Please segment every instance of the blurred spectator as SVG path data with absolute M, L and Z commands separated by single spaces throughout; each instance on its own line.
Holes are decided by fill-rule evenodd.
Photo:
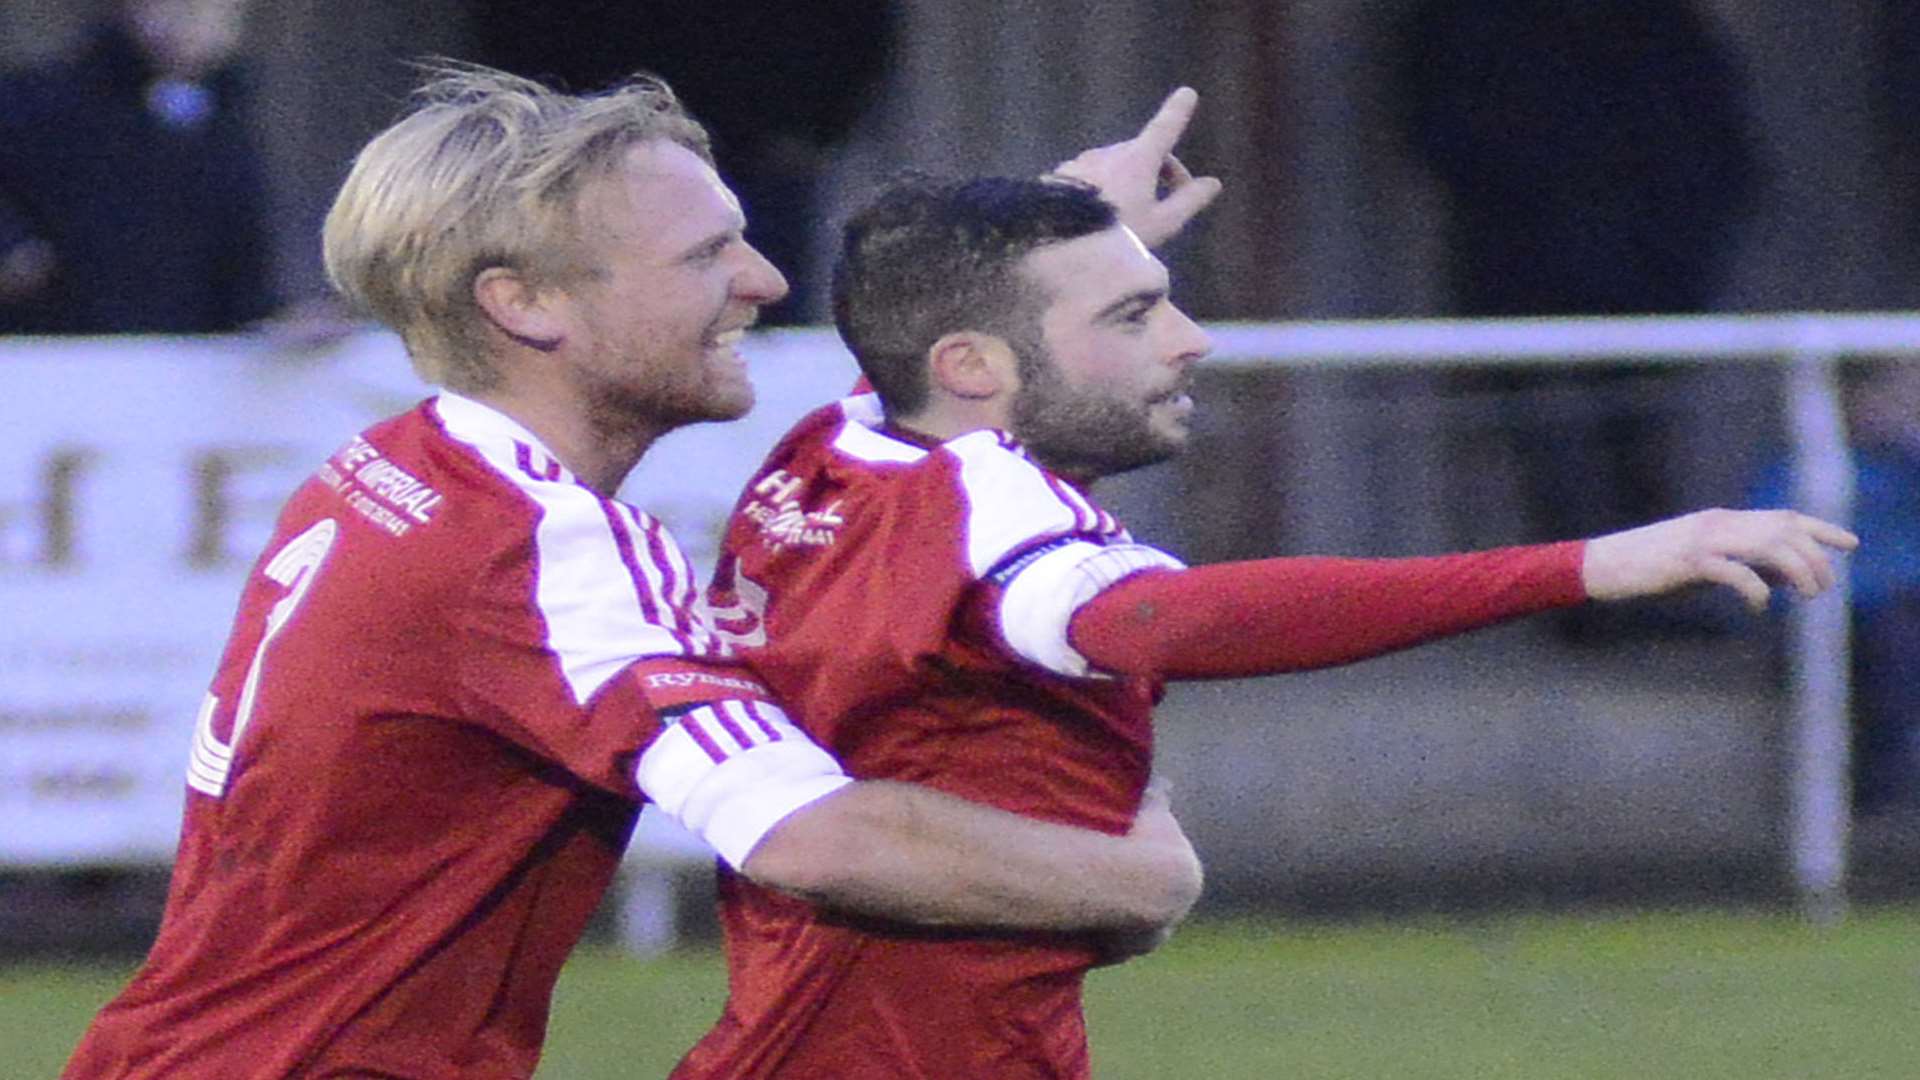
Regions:
M 1618 315 L 1703 311 L 1711 307 L 1725 283 L 1738 226 L 1752 208 L 1758 180 L 1753 131 L 1738 68 L 1701 14 L 1682 0 L 1422 0 L 1405 26 L 1401 45 L 1403 114 L 1412 146 L 1445 187 L 1451 212 L 1449 281 L 1453 310 L 1467 316 Z
M 1878 14 L 1878 69 L 1875 80 L 1877 113 L 1882 147 L 1887 156 L 1888 176 L 1892 178 L 1898 227 L 1898 247 L 1908 254 L 1909 273 L 1901 275 L 1900 290 L 1894 300 L 1903 306 L 1920 306 L 1920 290 L 1916 290 L 1916 275 L 1910 271 L 1920 268 L 1911 258 L 1920 236 L 1920 191 L 1916 191 L 1911 179 L 1920 172 L 1920 133 L 1913 119 L 1920 114 L 1920 4 L 1895 0 L 1881 5 Z
M 1468 318 L 1701 312 L 1710 309 L 1727 279 L 1739 227 L 1753 206 L 1759 178 L 1752 127 L 1736 65 L 1699 12 L 1680 0 L 1422 0 L 1397 29 L 1397 111 L 1412 149 L 1440 182 L 1448 201 L 1448 313 Z M 1533 539 L 1596 535 L 1676 510 L 1666 487 L 1668 372 L 1546 374 L 1505 368 L 1458 378 L 1456 389 L 1502 394 L 1502 429 L 1520 457 Z
M 1853 783 L 1855 808 L 1862 813 L 1873 813 L 1900 804 L 1920 806 L 1920 675 L 1915 670 L 1920 661 L 1920 361 L 1865 361 L 1846 368 L 1845 404 L 1853 449 L 1856 530 L 1862 545 L 1849 559 L 1852 605 Z M 1750 499 L 1755 507 L 1792 506 L 1790 464 L 1783 459 L 1764 468 Z
M 0 86 L 0 333 L 196 333 L 230 331 L 272 311 L 263 172 L 245 117 L 245 87 L 235 59 L 248 0 L 119 0 L 76 57 L 15 76 Z
M 630 0 L 466 0 L 484 62 L 525 76 L 561 82 L 573 90 L 598 89 L 642 69 L 663 76 L 712 135 L 720 169 L 747 209 L 749 240 L 787 275 L 792 288 L 785 300 L 762 310 L 762 323 L 778 325 L 816 319 L 824 292 L 815 272 L 811 238 L 821 227 L 817 188 L 835 150 L 873 100 L 892 55 L 898 18 L 893 0 L 702 0 L 698 3 L 647 3 Z

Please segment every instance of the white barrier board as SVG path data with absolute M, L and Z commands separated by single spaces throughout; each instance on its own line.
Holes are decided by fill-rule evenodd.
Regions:
M 316 355 L 288 356 L 248 338 L 0 341 L 0 863 L 38 865 L 150 862 L 170 858 L 176 839 L 193 715 L 218 657 L 245 573 L 267 538 L 280 503 L 323 459 L 357 431 L 432 392 L 412 377 L 396 339 L 372 331 Z M 688 429 L 662 439 L 622 491 L 623 496 L 666 519 L 703 572 L 737 490 L 768 448 L 805 411 L 842 393 L 853 381 L 853 365 L 829 333 L 795 332 L 760 336 L 746 345 L 761 403 L 745 422 Z

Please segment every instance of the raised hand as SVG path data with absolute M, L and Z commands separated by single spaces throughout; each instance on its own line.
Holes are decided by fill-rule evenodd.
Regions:
M 1150 247 L 1156 247 L 1175 236 L 1221 192 L 1222 184 L 1215 176 L 1195 177 L 1173 153 L 1197 106 L 1198 94 L 1188 86 L 1174 90 L 1140 132 L 1128 140 L 1087 150 L 1056 168 L 1053 173 L 1093 184 L 1118 209 L 1120 219 Z
M 1719 584 L 1733 589 L 1756 611 L 1766 608 L 1773 583 L 1787 584 L 1804 596 L 1816 595 L 1832 585 L 1836 576 L 1829 551 L 1848 551 L 1858 546 L 1858 538 L 1848 530 L 1794 510 L 1711 510 L 1698 512 L 1593 539 L 1587 544 L 1581 575 L 1589 597 L 1598 600 L 1617 600 L 1662 594 L 1695 584 Z

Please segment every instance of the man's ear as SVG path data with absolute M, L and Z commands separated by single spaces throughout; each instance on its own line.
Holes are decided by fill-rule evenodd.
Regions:
M 1017 359 L 1011 346 L 1000 336 L 976 331 L 962 331 L 945 335 L 936 341 L 928 352 L 930 381 L 934 389 L 963 400 L 983 401 L 1016 391 L 1019 385 Z
M 521 344 L 546 353 L 556 349 L 566 337 L 566 322 L 557 302 L 562 298 L 558 290 L 540 288 L 514 269 L 496 266 L 484 270 L 474 279 L 473 292 L 476 305 L 497 330 Z

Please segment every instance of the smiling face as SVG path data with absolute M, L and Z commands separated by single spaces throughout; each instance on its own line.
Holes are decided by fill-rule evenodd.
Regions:
M 1119 226 L 1038 249 L 1024 258 L 1020 270 L 1042 298 L 1037 341 L 1012 343 L 1020 356 L 1021 385 L 1011 404 L 1011 431 L 1041 463 L 1063 475 L 1086 481 L 1166 460 L 1184 448 L 1189 436 L 1191 369 L 1212 348 L 1206 334 L 1170 301 L 1167 270 L 1129 230 Z
M 652 141 L 633 146 L 612 176 L 592 183 L 580 198 L 581 261 L 587 273 L 561 287 L 572 313 L 566 346 L 575 358 L 571 375 L 595 422 L 605 425 L 643 424 L 662 431 L 692 423 L 736 419 L 751 409 L 755 395 L 737 346 L 761 307 L 785 295 L 788 285 L 779 271 L 743 239 L 745 220 L 738 200 L 702 158 L 674 142 Z

